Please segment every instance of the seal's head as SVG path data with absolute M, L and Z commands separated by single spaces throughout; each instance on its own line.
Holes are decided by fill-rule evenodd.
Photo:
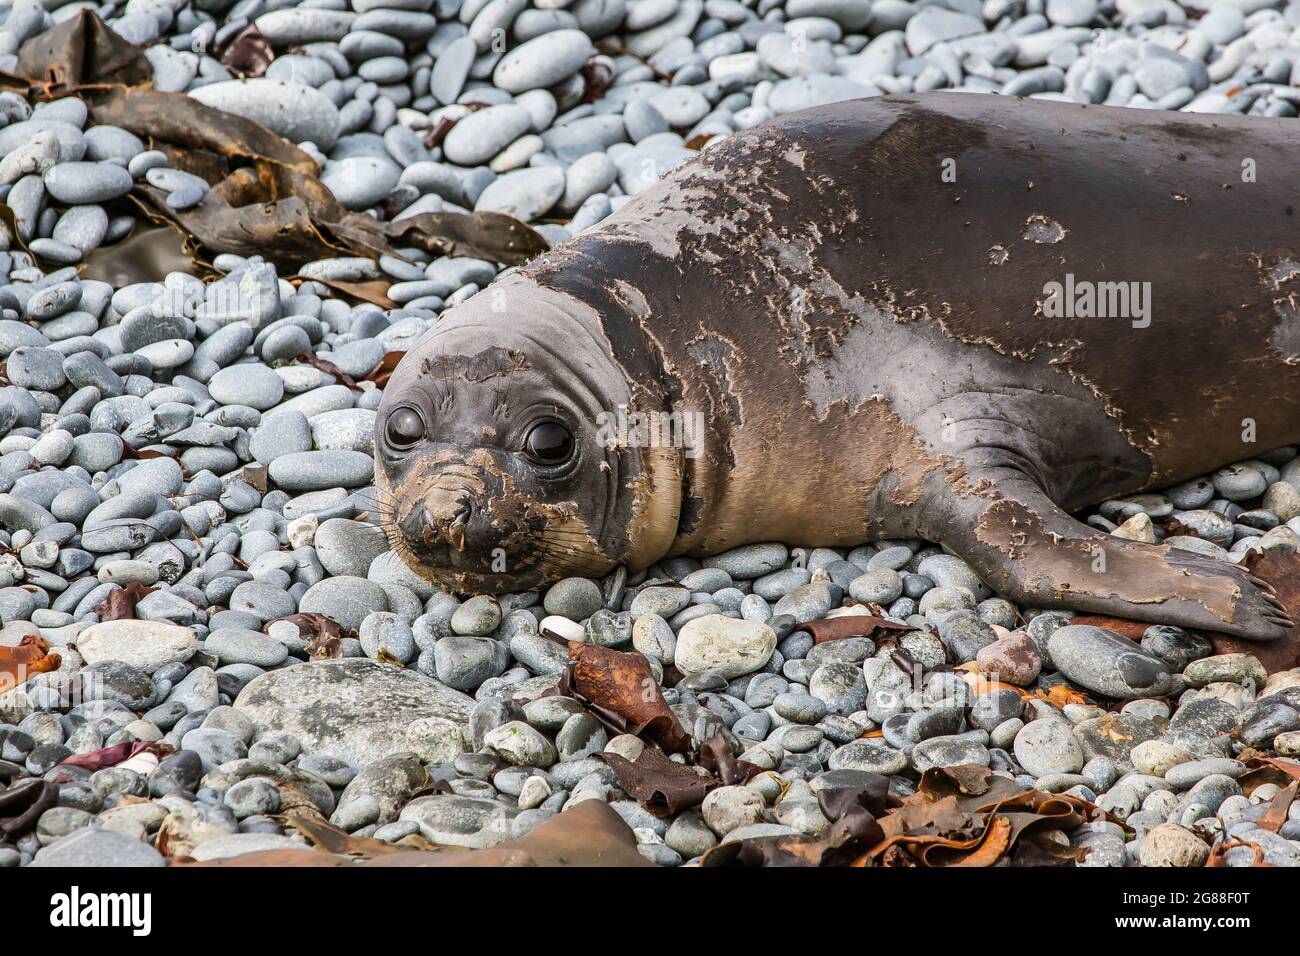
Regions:
M 600 576 L 621 562 L 639 569 L 667 553 L 676 533 L 681 497 L 681 449 L 669 447 L 632 447 L 610 440 L 612 419 L 631 402 L 632 387 L 614 359 L 595 312 L 580 302 L 513 275 L 444 314 L 433 329 L 401 361 L 388 384 L 375 421 L 376 487 L 385 527 L 393 547 L 416 573 L 450 591 L 498 593 L 527 590 L 570 575 Z

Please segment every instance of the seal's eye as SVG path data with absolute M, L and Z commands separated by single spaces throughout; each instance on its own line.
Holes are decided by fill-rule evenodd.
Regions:
M 424 436 L 425 428 L 423 420 L 416 410 L 408 406 L 399 408 L 392 412 L 388 417 L 386 424 L 386 436 L 390 444 L 396 448 L 406 448 L 412 446 Z
M 569 459 L 572 454 L 574 446 L 573 436 L 565 426 L 555 421 L 544 421 L 534 426 L 529 432 L 525 440 L 526 455 L 538 464 L 552 466 L 560 464 Z

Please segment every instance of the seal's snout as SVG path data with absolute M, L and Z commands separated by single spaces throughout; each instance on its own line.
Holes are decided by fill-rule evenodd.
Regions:
M 427 501 L 423 510 L 424 540 L 443 540 L 454 550 L 462 552 L 465 550 L 465 534 L 475 510 L 474 504 L 467 494 L 463 492 L 457 498 L 435 502 L 431 505 Z

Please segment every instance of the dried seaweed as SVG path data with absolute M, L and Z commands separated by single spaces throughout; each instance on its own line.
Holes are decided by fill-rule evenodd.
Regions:
M 57 670 L 61 663 L 61 656 L 56 652 L 51 652 L 48 640 L 33 633 L 23 636 L 17 645 L 12 647 L 0 646 L 0 692 L 6 691 L 30 678 L 33 674 Z
M 138 581 L 131 581 L 126 584 L 109 592 L 106 598 L 94 607 L 101 621 L 111 621 L 135 618 L 135 609 L 140 600 L 159 589 L 149 587 Z
M 18 54 L 17 76 L 2 77 L 4 86 L 21 89 L 36 99 L 75 94 L 86 101 L 95 123 L 124 127 L 168 154 L 177 165 L 205 178 L 211 187 L 201 204 L 182 211 L 167 206 L 165 192 L 142 181 L 129 194 L 149 219 L 179 231 L 186 254 L 203 266 L 218 254 L 260 255 L 291 272 L 304 262 L 340 256 L 398 257 L 398 247 L 415 247 L 430 253 L 479 257 L 510 265 L 522 263 L 549 248 L 543 237 L 522 222 L 498 213 L 427 213 L 388 223 L 343 208 L 318 178 L 319 169 L 310 154 L 251 120 L 210 107 L 186 95 L 150 89 L 152 70 L 144 54 L 108 28 L 94 13 L 85 11 L 25 43 Z M 254 74 L 263 58 L 256 34 L 243 31 L 224 52 Z

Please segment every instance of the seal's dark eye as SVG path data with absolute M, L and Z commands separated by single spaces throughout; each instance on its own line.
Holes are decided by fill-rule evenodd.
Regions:
M 573 436 L 566 427 L 554 421 L 544 421 L 534 426 L 529 432 L 525 441 L 525 449 L 529 458 L 542 465 L 559 465 L 571 456 L 574 446 Z
M 389 442 L 394 448 L 406 448 L 412 446 L 424 436 L 425 428 L 422 418 L 415 409 L 408 407 L 401 407 L 392 412 L 388 417 L 386 424 L 386 435 Z

